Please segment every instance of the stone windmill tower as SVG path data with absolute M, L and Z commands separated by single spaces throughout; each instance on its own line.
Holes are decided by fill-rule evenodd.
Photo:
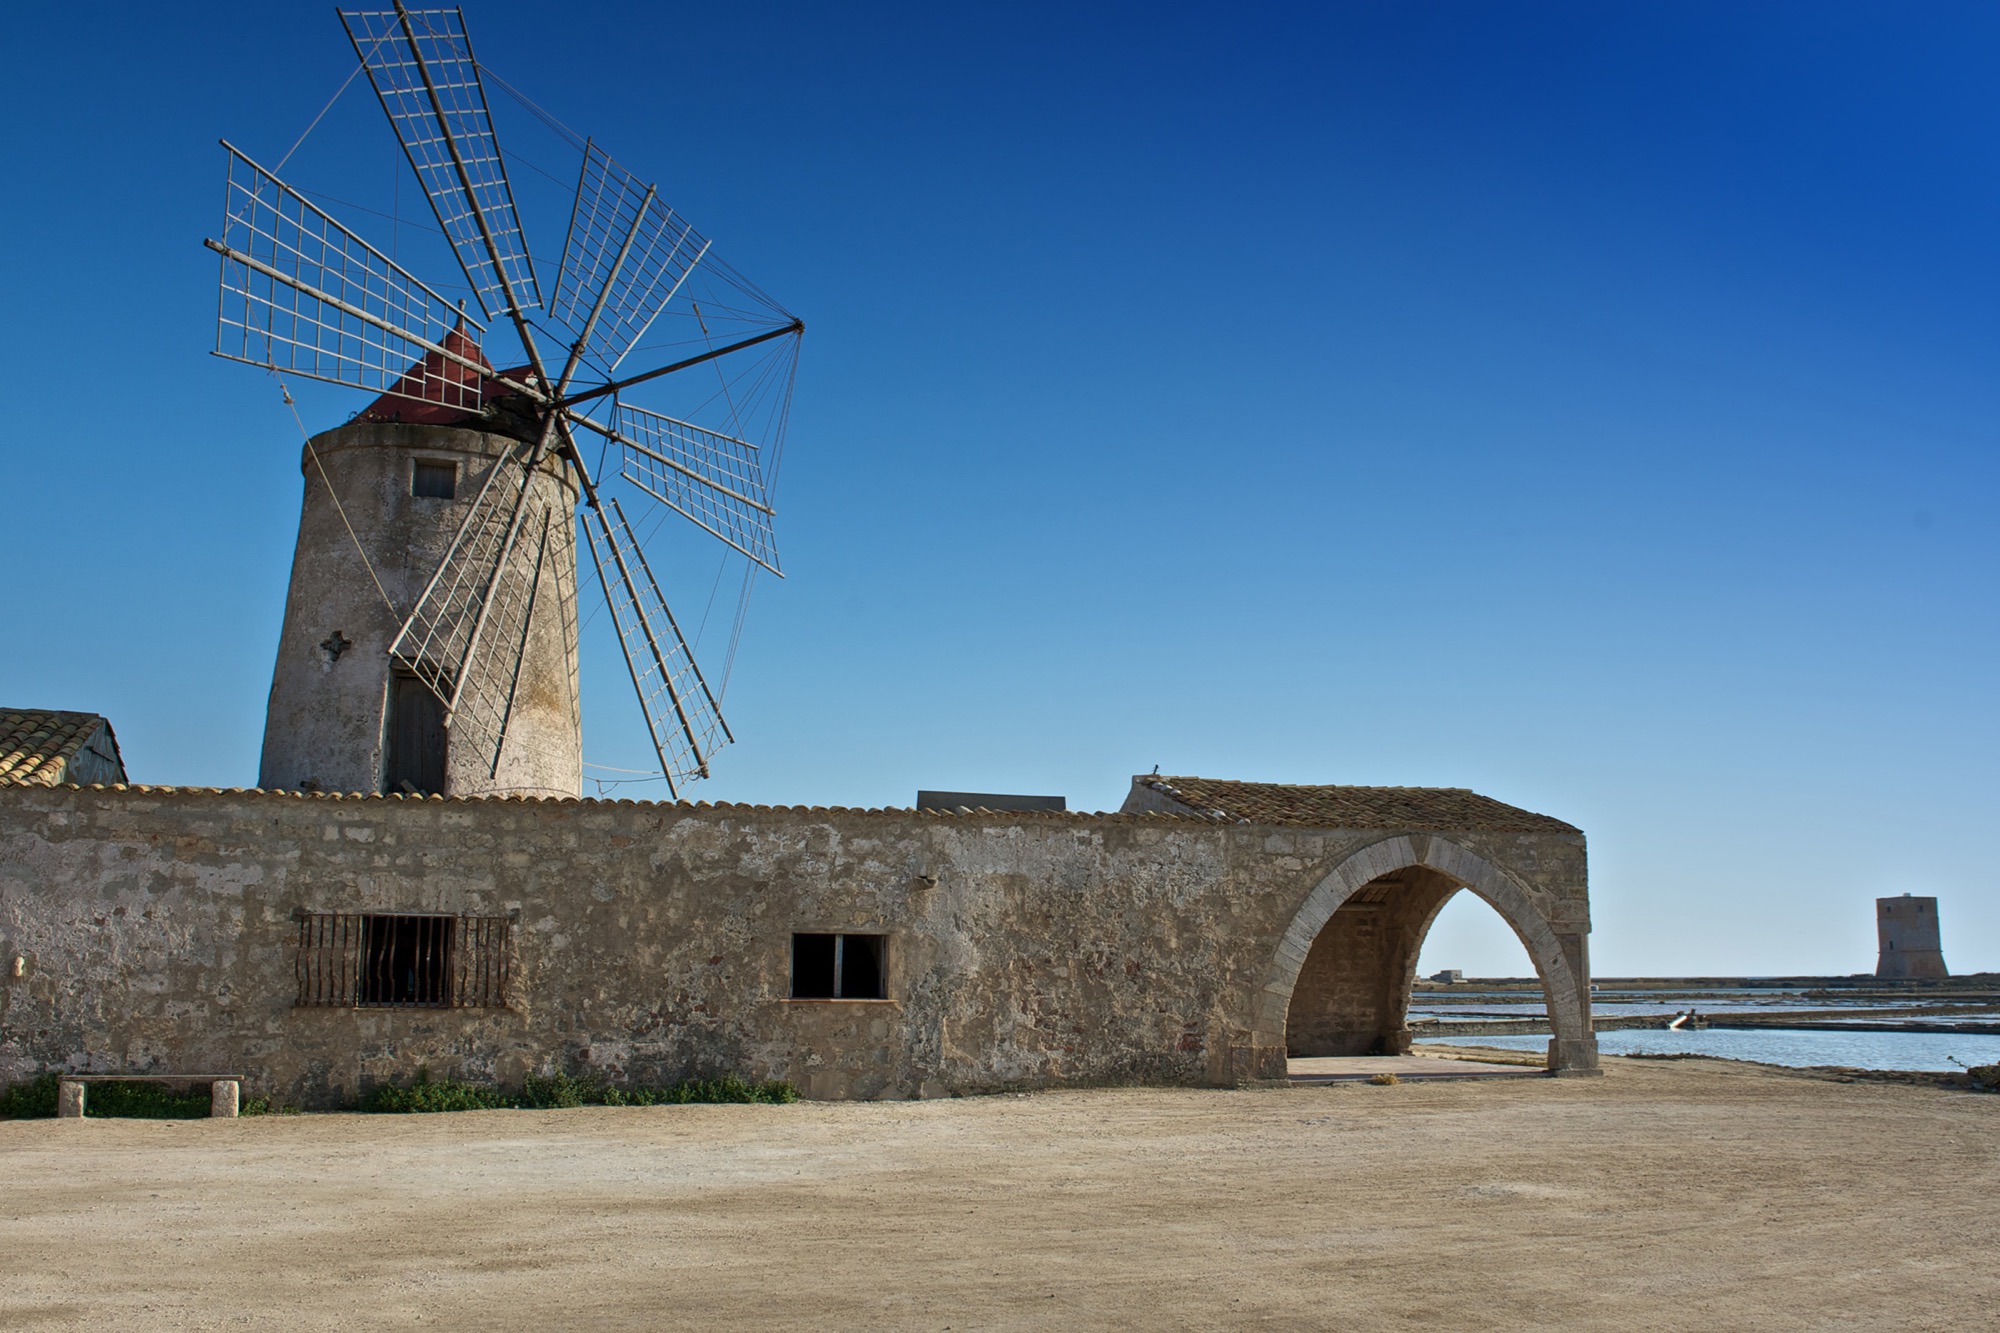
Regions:
M 267 788 L 461 795 L 580 793 L 578 530 L 582 531 L 668 789 L 708 773 L 711 754 L 733 738 L 645 552 L 671 508 L 743 557 L 745 591 L 757 569 L 778 573 L 768 498 L 786 423 L 802 323 L 719 259 L 709 241 L 591 141 L 573 139 L 582 160 L 553 293 L 545 302 L 491 121 L 481 73 L 457 10 L 418 11 L 341 12 L 350 39 L 462 271 L 478 313 L 441 295 L 230 144 L 223 238 L 205 243 L 222 258 L 217 354 L 269 369 L 372 391 L 375 400 L 347 424 L 309 438 L 304 451 L 305 494 L 265 733 L 259 783 Z M 627 394 L 643 385 L 656 394 L 682 390 L 680 416 L 634 405 Z M 650 348 L 673 358 L 636 374 L 620 370 L 629 353 Z M 516 369 L 496 370 L 486 350 L 497 337 L 519 352 Z
M 428 353 L 395 392 L 384 394 L 349 423 L 315 436 L 302 451 L 305 495 L 269 705 L 259 781 L 264 788 L 476 794 L 580 795 L 581 786 L 576 553 L 568 516 L 578 504 L 578 477 L 560 456 L 550 455 L 532 470 L 533 503 L 551 521 L 512 548 L 495 597 L 518 603 L 519 642 L 506 645 L 502 745 L 452 745 L 445 698 L 390 651 L 404 625 L 397 608 L 414 606 L 442 565 L 482 486 L 526 444 L 519 419 L 421 399 L 425 387 L 471 376 Z M 478 347 L 455 330 L 444 345 L 478 358 Z

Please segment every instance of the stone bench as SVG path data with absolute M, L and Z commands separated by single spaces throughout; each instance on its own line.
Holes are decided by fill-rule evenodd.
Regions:
M 208 1082 L 211 1088 L 210 1117 L 235 1117 L 239 1115 L 241 1075 L 227 1074 L 180 1075 L 141 1074 L 76 1074 L 58 1076 L 58 1118 L 82 1118 L 85 1114 L 85 1085 L 94 1082 L 157 1082 L 190 1085 Z

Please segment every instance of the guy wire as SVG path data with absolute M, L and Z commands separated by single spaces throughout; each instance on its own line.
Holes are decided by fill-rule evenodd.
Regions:
M 284 382 L 272 367 L 271 372 L 279 385 L 284 403 L 290 410 L 305 442 L 307 451 L 328 490 L 337 514 L 351 539 L 365 567 L 392 617 L 401 620 L 401 615 L 380 580 L 366 550 L 345 514 L 343 507 L 310 436 L 304 427 L 293 398 Z
M 279 161 L 273 171 L 282 170 L 285 165 L 298 150 L 324 117 L 345 92 L 356 77 L 366 65 L 365 57 L 351 70 L 334 95 L 313 119 L 299 138 Z M 380 47 L 382 41 L 378 40 L 374 46 Z
M 548 127 L 567 140 L 570 146 L 581 151 L 585 146 L 585 139 L 561 121 L 518 90 L 501 75 L 483 62 L 474 61 L 476 68 L 482 74 L 491 76 L 500 87 Z

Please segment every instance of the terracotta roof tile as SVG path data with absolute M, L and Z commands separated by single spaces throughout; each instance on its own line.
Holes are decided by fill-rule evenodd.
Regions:
M 45 784 L 89 792 L 110 792 L 181 797 L 249 797 L 277 801 L 367 801 L 418 804 L 443 803 L 463 806 L 504 802 L 538 805 L 568 805 L 602 807 L 641 807 L 730 814 L 759 813 L 793 816 L 815 813 L 812 807 L 793 805 L 762 805 L 687 800 L 651 801 L 625 798 L 550 796 L 513 794 L 464 797 L 363 792 L 306 792 L 278 789 L 205 787 L 150 784 L 62 783 L 58 779 Z M 967 812 L 888 807 L 865 809 L 833 807 L 823 813 L 877 816 L 915 816 L 919 818 L 979 823 L 1077 822 L 1214 823 L 1212 816 L 1149 811 L 1140 813 L 1064 811 L 996 812 L 990 811 Z M 0 777 L 0 788 L 8 784 Z
M 1390 828 L 1440 832 L 1459 830 L 1538 832 L 1579 832 L 1574 827 L 1552 817 L 1516 808 L 1466 789 L 1277 784 L 1185 777 L 1141 776 L 1134 782 L 1208 816 L 1265 825 L 1323 828 Z
M 57 785 L 70 780 L 65 775 L 66 766 L 107 722 L 100 714 L 56 710 L 0 709 L 0 785 Z

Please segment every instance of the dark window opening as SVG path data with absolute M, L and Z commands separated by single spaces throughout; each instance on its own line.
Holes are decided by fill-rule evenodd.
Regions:
M 440 1007 L 446 1005 L 451 966 L 453 919 L 446 916 L 369 915 L 363 918 L 362 973 L 356 1001 L 361 1005 L 398 1005 Z
M 457 469 L 455 463 L 418 460 L 413 461 L 411 493 L 414 497 L 454 500 Z
M 793 935 L 792 997 L 804 999 L 885 999 L 884 936 L 807 933 Z
M 400 671 L 391 675 L 390 720 L 384 790 L 391 794 L 401 793 L 419 795 L 443 794 L 445 786 L 447 737 L 443 702 L 416 676 Z
M 300 932 L 295 964 L 298 987 L 297 1005 L 305 1007 L 505 1007 L 511 967 L 511 918 L 389 913 L 297 913 Z

